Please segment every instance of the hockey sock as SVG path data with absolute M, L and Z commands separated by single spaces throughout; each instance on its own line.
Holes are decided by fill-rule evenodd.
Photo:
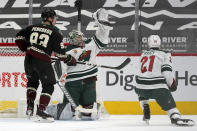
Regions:
M 28 107 L 26 108 L 34 108 L 34 103 L 36 96 L 37 92 L 36 94 L 36 89 L 31 87 L 27 87 L 26 98 L 27 96 L 27 103 Z
M 144 109 L 144 104 L 148 104 L 149 102 L 149 100 L 140 100 L 140 105 L 142 109 L 143 111 Z
M 41 93 L 39 105 L 39 109 L 41 110 L 45 110 L 49 103 L 51 98 L 51 95 L 46 93 Z

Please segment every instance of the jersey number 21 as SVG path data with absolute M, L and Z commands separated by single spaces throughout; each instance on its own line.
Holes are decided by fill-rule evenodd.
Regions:
M 150 57 L 146 56 L 142 57 L 141 61 L 139 62 L 143 63 L 141 65 L 141 73 L 143 73 L 148 72 L 146 71 L 152 72 L 154 62 L 155 58 L 154 54 L 153 56 L 148 56 Z M 149 64 L 148 63 L 146 67 L 145 64 L 148 62 L 149 58 L 150 59 Z M 148 67 L 148 71 L 147 69 Z

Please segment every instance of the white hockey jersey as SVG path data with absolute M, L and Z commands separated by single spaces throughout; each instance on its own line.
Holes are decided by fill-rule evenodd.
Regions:
M 136 77 L 137 88 L 144 89 L 151 89 L 164 88 L 168 88 L 169 85 L 170 87 L 173 81 L 174 75 L 172 71 L 172 66 L 171 53 L 168 53 L 160 50 L 150 49 L 151 50 L 144 51 L 141 56 L 140 58 L 139 65 L 139 73 Z
M 87 40 L 84 48 L 77 48 L 70 50 L 72 51 L 67 52 L 67 54 L 71 54 L 77 60 L 78 60 L 80 55 L 82 54 L 84 50 L 89 51 L 91 51 L 90 58 L 88 62 L 89 63 L 96 64 L 96 57 L 97 55 L 100 51 L 103 48 L 108 44 L 108 40 L 110 28 L 100 24 L 99 26 L 98 24 L 98 29 L 96 32 L 95 37 L 94 35 L 91 39 Z M 77 66 L 68 66 L 67 69 L 67 73 L 66 82 L 72 81 L 79 80 L 86 78 L 87 78 L 98 75 L 97 74 L 97 70 L 98 72 L 97 66 L 92 66 L 80 64 L 75 65 Z

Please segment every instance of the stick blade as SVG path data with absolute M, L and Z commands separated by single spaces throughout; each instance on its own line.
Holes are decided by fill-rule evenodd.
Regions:
M 118 70 L 122 69 L 123 68 L 130 63 L 131 59 L 129 58 L 127 58 L 122 64 L 115 68 Z

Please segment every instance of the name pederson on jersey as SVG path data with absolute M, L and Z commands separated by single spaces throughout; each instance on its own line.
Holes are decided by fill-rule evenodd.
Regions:
M 16 36 L 16 41 L 21 40 L 25 40 L 26 48 L 24 51 L 26 51 L 26 53 L 43 60 L 51 62 L 50 58 L 53 51 L 54 52 L 56 56 L 63 59 L 64 58 L 66 58 L 65 52 L 63 49 L 64 46 L 62 42 L 63 37 L 60 31 L 57 27 L 51 25 L 41 24 L 35 24 L 37 25 L 32 25 L 27 27 L 27 28 L 21 30 Z
M 88 61 L 90 63 L 96 63 L 96 56 L 100 51 L 103 47 L 104 48 L 107 44 L 102 43 L 96 36 L 91 37 L 93 38 L 87 40 L 84 48 L 79 48 L 73 49 L 66 53 L 70 54 L 78 60 L 80 56 L 83 52 L 84 51 L 90 51 L 90 57 Z M 67 69 L 67 73 L 66 82 L 80 80 L 86 78 L 87 78 L 98 75 L 97 74 L 97 70 L 98 72 L 97 66 L 91 66 L 79 64 L 76 65 L 78 66 L 68 66 Z
M 169 89 L 168 88 L 165 76 L 164 77 L 163 72 L 168 71 L 172 73 L 173 76 L 172 69 L 172 64 L 171 57 L 171 53 L 165 52 L 160 50 L 150 49 L 151 50 L 144 51 L 141 56 L 140 59 L 138 72 L 138 76 L 137 74 L 136 77 L 137 88 L 144 89 L 150 89 L 165 88 Z

